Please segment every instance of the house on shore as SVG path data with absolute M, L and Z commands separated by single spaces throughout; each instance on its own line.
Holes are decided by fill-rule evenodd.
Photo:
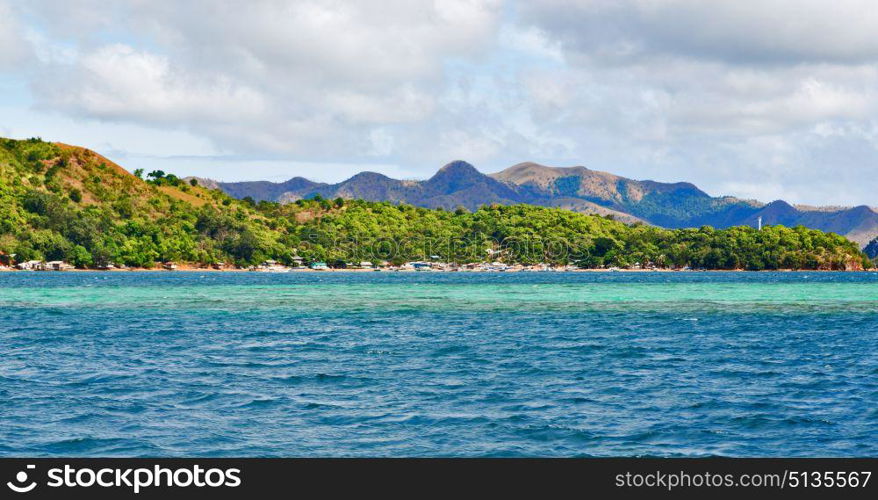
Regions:
M 261 264 L 251 269 L 255 271 L 272 272 L 288 272 L 292 269 L 281 264 L 274 260 L 266 260 Z
M 51 261 L 47 262 L 36 260 L 30 260 L 32 261 L 27 261 L 16 264 L 15 268 L 20 270 L 41 271 L 64 271 L 73 269 L 75 267 L 63 261 Z
M 43 270 L 58 271 L 63 271 L 70 270 L 75 267 L 63 261 L 49 261 L 44 264 Z

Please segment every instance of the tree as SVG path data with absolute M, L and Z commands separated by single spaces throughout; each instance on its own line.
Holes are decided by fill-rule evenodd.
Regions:
M 19 254 L 15 260 L 64 259 L 79 266 L 102 266 L 110 262 L 134 266 L 152 266 L 159 258 L 204 263 L 220 261 L 249 265 L 268 259 L 290 262 L 295 253 L 310 261 L 357 262 L 361 260 L 402 262 L 438 256 L 447 261 L 461 263 L 501 259 L 506 263 L 571 262 L 590 267 L 623 266 L 630 264 L 721 269 L 853 269 L 872 265 L 857 245 L 840 236 L 800 227 L 766 226 L 761 232 L 749 227 L 669 230 L 645 225 L 628 225 L 606 218 L 541 206 L 491 204 L 471 212 L 459 206 L 452 212 L 396 203 L 338 199 L 330 201 L 315 193 L 288 205 L 270 201 L 237 200 L 213 189 L 197 206 L 172 191 L 142 188 L 132 177 L 101 166 L 97 156 L 63 150 L 53 143 L 0 140 L 0 169 L 10 174 L 0 180 L 0 251 Z M 187 189 L 194 185 L 158 169 L 149 173 L 149 184 Z M 63 169 L 59 166 L 65 155 L 76 168 Z M 878 242 L 872 242 L 868 250 L 878 255 Z M 484 252 L 486 248 L 503 251 L 500 256 Z M 31 162 L 38 161 L 44 168 L 37 170 Z M 134 173 L 142 178 L 142 168 Z
M 78 268 L 85 268 L 91 266 L 93 262 L 92 256 L 87 249 L 80 245 L 76 245 L 72 250 L 68 258 L 70 264 Z
M 875 238 L 868 244 L 864 250 L 865 253 L 869 258 L 874 259 L 878 258 L 878 238 Z

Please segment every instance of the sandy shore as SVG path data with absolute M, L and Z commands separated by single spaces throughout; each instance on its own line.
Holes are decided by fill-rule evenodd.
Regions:
M 653 269 L 589 269 L 557 270 L 509 269 L 502 271 L 491 270 L 421 271 L 410 269 L 329 269 L 317 270 L 306 268 L 294 268 L 287 271 L 269 271 L 232 268 L 225 269 L 201 268 L 180 265 L 177 269 L 169 270 L 158 268 L 133 268 L 102 270 L 92 269 L 72 269 L 61 271 L 39 271 L 21 270 L 10 268 L 0 268 L 0 272 L 21 273 L 53 273 L 70 272 L 74 273 L 89 272 L 114 273 L 139 272 L 172 273 L 176 272 L 223 273 L 246 273 L 250 272 L 272 274 L 303 273 L 370 273 L 374 272 L 391 273 L 491 273 L 534 273 L 557 272 L 590 273 L 695 273 L 714 272 L 726 273 L 741 272 L 763 272 L 806 273 L 862 272 L 869 273 L 878 272 L 878 269 L 842 271 L 838 270 L 804 270 L 784 269 L 753 271 L 741 269 L 737 270 L 717 269 L 713 270 Z

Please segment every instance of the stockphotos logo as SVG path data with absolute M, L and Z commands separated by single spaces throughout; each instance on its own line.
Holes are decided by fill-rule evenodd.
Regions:
M 13 491 L 17 493 L 26 493 L 32 491 L 37 485 L 37 483 L 32 481 L 28 482 L 30 478 L 27 470 L 34 470 L 36 465 L 26 465 L 26 470 L 18 472 L 15 477 L 15 481 L 7 482 L 7 486 Z
M 45 485 L 50 488 L 123 488 L 136 494 L 147 488 L 153 487 L 200 488 L 217 488 L 222 487 L 235 488 L 241 485 L 240 469 L 234 468 L 225 469 L 215 468 L 206 469 L 198 465 L 188 468 L 179 468 L 173 469 L 156 465 L 150 468 L 104 468 L 96 469 L 84 467 L 77 468 L 69 465 L 47 470 L 47 480 Z M 27 493 L 37 488 L 38 484 L 28 472 L 35 469 L 35 465 L 27 465 L 25 470 L 17 473 L 14 481 L 7 482 L 7 486 L 16 493 Z

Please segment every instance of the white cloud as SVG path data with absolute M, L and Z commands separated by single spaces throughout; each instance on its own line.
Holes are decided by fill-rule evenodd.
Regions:
M 156 130 L 168 137 L 177 132 L 204 142 L 212 151 L 194 153 L 257 161 L 290 162 L 291 173 L 320 178 L 322 173 L 294 170 L 320 164 L 373 164 L 426 177 L 449 160 L 463 158 L 489 172 L 526 159 L 561 165 L 580 164 L 637 178 L 692 181 L 713 194 L 787 198 L 795 202 L 874 203 L 874 187 L 858 180 L 870 176 L 878 159 L 878 132 L 878 13 L 868 1 L 694 0 L 379 0 L 352 2 L 338 0 L 168 1 L 134 0 L 109 6 L 98 0 L 36 0 L 14 4 L 0 0 L 0 66 L 30 84 L 38 114 L 58 112 L 118 138 L 118 130 Z M 31 50 L 36 55 L 26 69 L 8 57 Z M 154 161 L 140 149 L 139 162 Z
M 553 134 L 578 138 L 566 156 L 574 161 L 636 177 L 693 181 L 714 194 L 734 194 L 746 197 L 787 197 L 797 201 L 873 202 L 872 187 L 858 186 L 851 179 L 869 176 L 878 153 L 873 142 L 850 136 L 853 130 L 867 129 L 878 109 L 878 14 L 869 1 L 845 0 L 835 2 L 766 0 L 762 2 L 674 0 L 644 0 L 596 1 L 550 0 L 520 4 L 520 22 L 562 45 L 565 67 L 536 73 L 527 79 L 531 110 Z M 818 137 L 817 130 L 842 130 L 832 137 Z
M 735 0 L 618 0 L 542 0 L 521 4 L 523 15 L 562 41 L 568 48 L 578 51 L 582 56 L 593 58 L 605 57 L 614 61 L 661 53 L 744 64 L 763 63 L 843 62 L 856 63 L 875 61 L 878 56 L 878 40 L 874 35 L 878 27 L 878 14 L 871 0 L 762 0 L 758 2 Z
M 46 78 L 36 84 L 45 106 L 104 119 L 122 119 L 136 117 L 156 122 L 172 123 L 182 121 L 246 120 L 263 115 L 268 107 L 259 93 L 253 89 L 237 85 L 225 76 L 194 75 L 178 67 L 173 67 L 166 57 L 136 50 L 126 45 L 117 44 L 100 47 L 84 55 L 63 74 L 66 78 Z
M 25 40 L 23 31 L 17 22 L 15 17 L 9 4 L 6 0 L 0 0 L 0 70 L 13 68 L 17 65 L 26 60 L 30 52 L 30 48 Z
M 86 16 L 82 25 L 99 28 L 97 35 L 79 43 L 79 56 L 70 64 L 53 64 L 44 70 L 57 78 L 43 78 L 35 88 L 41 105 L 85 117 L 166 125 L 175 123 L 212 138 L 223 148 L 299 155 L 314 158 L 368 155 L 372 127 L 398 123 L 416 123 L 433 115 L 443 79 L 443 58 L 476 54 L 492 42 L 498 16 L 496 0 L 407 1 L 399 0 L 352 2 L 307 0 L 288 2 L 265 0 L 246 3 L 197 1 L 181 3 L 134 1 L 115 15 L 127 38 L 149 41 L 102 44 L 100 29 L 111 30 L 102 16 Z M 78 2 L 37 2 L 31 7 L 30 14 L 46 21 L 47 30 L 56 29 L 58 18 Z M 57 29 L 58 36 L 67 35 L 69 24 Z

